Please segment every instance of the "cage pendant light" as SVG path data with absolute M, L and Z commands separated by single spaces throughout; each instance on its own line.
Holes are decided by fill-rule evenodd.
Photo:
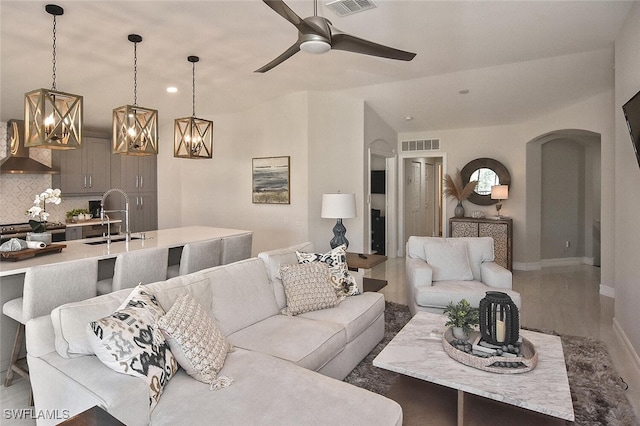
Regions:
M 212 158 L 213 136 L 213 122 L 205 119 L 196 118 L 195 113 L 195 65 L 199 60 L 199 56 L 190 56 L 186 59 L 192 64 L 192 116 L 190 117 L 176 119 L 174 127 L 174 157 L 183 158 L 201 159 Z
M 141 107 L 137 105 L 137 44 L 142 41 L 142 36 L 135 34 L 130 34 L 127 39 L 134 44 L 134 104 L 122 106 L 113 110 L 113 117 L 112 121 L 113 127 L 112 152 L 115 154 L 136 155 L 140 156 L 147 155 L 154 155 L 158 153 L 158 114 L 157 110 Z
M 62 7 L 49 3 L 45 8 L 46 12 L 53 16 L 53 22 L 52 75 L 53 81 L 51 90 L 45 89 L 38 89 L 25 93 L 25 147 L 57 149 L 74 149 L 82 147 L 83 97 L 59 91 L 56 87 L 56 17 L 63 15 L 64 11 Z

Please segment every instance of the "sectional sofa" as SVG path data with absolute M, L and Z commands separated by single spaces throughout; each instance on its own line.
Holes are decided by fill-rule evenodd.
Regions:
M 113 371 L 92 354 L 87 342 L 86 324 L 115 312 L 132 290 L 127 289 L 57 308 L 51 315 L 33 319 L 27 325 L 27 350 L 36 411 L 57 410 L 71 416 L 97 405 L 127 425 L 219 424 L 224 425 L 402 425 L 402 408 L 392 400 L 346 383 L 341 380 L 371 351 L 384 335 L 384 296 L 370 292 L 348 297 L 335 307 L 290 316 L 280 313 L 288 301 L 278 272 L 281 265 L 297 263 L 295 251 L 314 251 L 310 242 L 292 247 L 261 253 L 257 257 L 144 286 L 167 312 L 180 294 L 188 293 L 205 308 L 235 349 L 227 354 L 220 375 L 234 379 L 230 386 L 215 390 L 188 375 L 181 369 L 168 381 L 155 407 L 150 411 L 148 385 L 139 378 Z M 38 419 L 38 425 L 55 423 L 46 419 Z

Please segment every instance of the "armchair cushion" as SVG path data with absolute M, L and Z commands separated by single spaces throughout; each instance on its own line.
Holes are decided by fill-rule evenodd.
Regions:
M 433 281 L 448 281 L 453 280 L 466 281 L 474 279 L 470 266 L 466 242 L 443 239 L 434 239 L 424 246 L 426 260 L 433 270 Z

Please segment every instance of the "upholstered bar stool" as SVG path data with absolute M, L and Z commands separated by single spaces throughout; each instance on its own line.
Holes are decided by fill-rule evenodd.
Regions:
M 98 265 L 97 259 L 87 259 L 68 262 L 34 267 L 27 269 L 25 274 L 23 296 L 6 302 L 3 306 L 3 313 L 19 323 L 9 365 L 6 375 L 4 385 L 7 387 L 11 385 L 15 372 L 29 381 L 28 370 L 21 366 L 23 360 L 17 360 L 24 340 L 26 323 L 31 319 L 50 314 L 53 309 L 66 303 L 84 300 L 96 296 L 96 289 Z
M 221 263 L 223 265 L 250 258 L 251 257 L 252 241 L 252 233 L 249 233 L 240 235 L 223 238 L 222 243 L 222 254 Z
M 98 280 L 97 289 L 99 295 L 105 294 L 125 288 L 132 288 L 140 284 L 147 284 L 159 281 L 163 281 L 167 279 L 168 259 L 168 248 L 151 248 L 123 253 L 117 256 L 115 262 L 113 279 Z
M 167 278 L 171 278 L 179 275 L 183 275 L 220 265 L 221 263 L 222 239 L 219 238 L 210 240 L 188 243 L 183 248 L 179 265 L 173 265 L 168 268 Z

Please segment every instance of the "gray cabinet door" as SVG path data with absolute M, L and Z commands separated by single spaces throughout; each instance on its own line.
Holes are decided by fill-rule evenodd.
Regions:
M 78 149 L 58 151 L 54 150 L 52 154 L 52 164 L 60 170 L 60 174 L 53 176 L 52 183 L 55 187 L 59 187 L 64 195 L 78 195 L 103 194 L 110 186 L 110 167 L 111 161 L 110 140 L 103 137 L 83 137 L 83 148 Z

